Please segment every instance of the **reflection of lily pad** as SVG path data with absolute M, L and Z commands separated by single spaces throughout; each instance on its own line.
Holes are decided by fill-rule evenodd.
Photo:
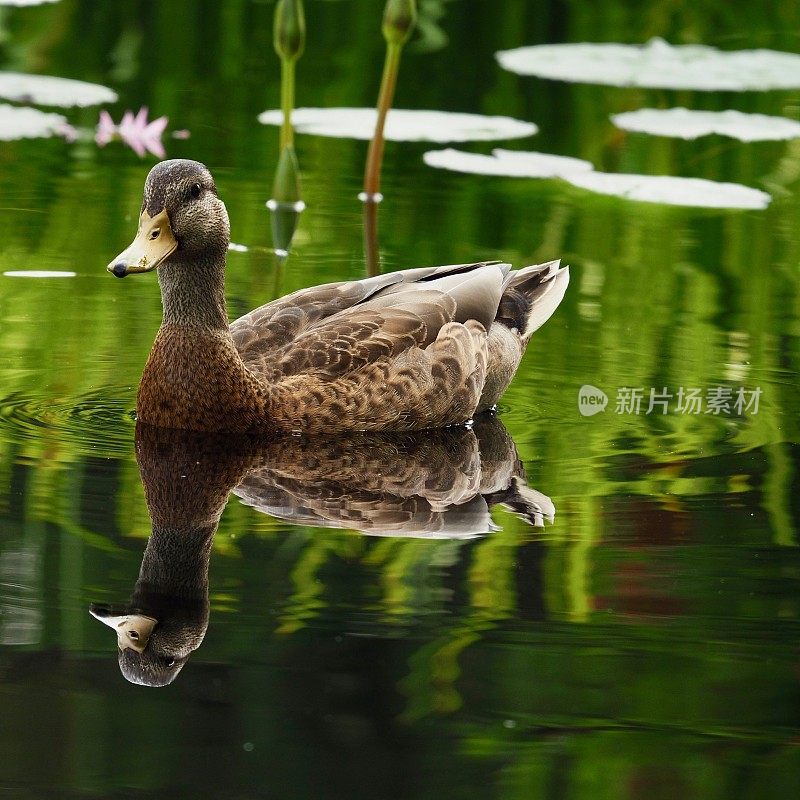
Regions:
M 642 46 L 636 45 L 580 43 L 533 46 L 498 52 L 496 56 L 502 67 L 515 73 L 567 81 L 609 85 L 709 91 L 724 90 L 763 90 L 800 87 L 800 55 L 763 49 L 725 52 L 703 45 L 671 45 L 659 39 L 654 39 Z
M 8 72 L 0 72 L 0 97 L 15 101 L 62 107 L 83 107 L 115 102 L 118 96 L 110 89 L 100 85 L 64 78 Z
M 441 142 L 464 141 L 485 141 L 520 138 L 535 134 L 538 130 L 535 124 L 503 116 L 486 116 L 474 114 L 431 111 L 391 109 L 388 114 L 384 133 L 386 140 L 399 141 L 422 141 Z M 292 112 L 292 122 L 298 132 L 338 138 L 371 139 L 374 133 L 377 111 L 372 108 L 299 108 Z M 258 120 L 263 124 L 281 125 L 283 118 L 280 110 L 270 110 L 259 115 Z
M 513 177 L 544 178 L 560 177 L 566 174 L 592 170 L 593 166 L 590 162 L 580 159 L 536 152 L 511 151 L 500 149 L 494 149 L 491 156 L 465 152 L 453 149 L 426 152 L 422 159 L 430 166 L 464 173 Z
M 28 138 L 44 138 L 58 134 L 67 123 L 65 118 L 58 114 L 43 112 L 33 108 L 21 107 L 14 107 L 4 104 L 0 104 L 0 140 L 7 141 Z
M 740 184 L 716 182 L 704 179 L 667 176 L 652 176 L 632 174 L 615 174 L 591 171 L 571 174 L 563 177 L 572 185 L 598 193 L 638 201 L 671 205 L 713 208 L 762 209 L 769 205 L 771 198 L 769 194 Z
M 786 140 L 800 137 L 800 123 L 786 118 L 756 114 L 748 114 L 733 110 L 718 112 L 674 108 L 670 109 L 645 109 L 614 115 L 610 118 L 616 126 L 629 131 L 647 133 L 653 135 L 691 139 L 715 133 L 747 142 L 774 140 Z

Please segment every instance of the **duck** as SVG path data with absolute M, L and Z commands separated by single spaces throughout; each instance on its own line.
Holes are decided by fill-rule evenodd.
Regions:
M 511 265 L 495 261 L 406 269 L 359 280 L 330 283 L 300 290 L 259 307 L 230 323 L 226 310 L 224 278 L 230 234 L 229 217 L 208 167 L 193 160 L 173 159 L 156 163 L 146 178 L 137 234 L 131 244 L 106 266 L 117 278 L 157 270 L 164 315 L 141 378 L 136 401 L 136 418 L 152 426 L 212 433 L 281 434 L 333 434 L 350 431 L 415 431 L 470 423 L 476 415 L 493 408 L 510 384 L 533 333 L 549 319 L 564 298 L 570 271 L 557 260 L 512 271 Z

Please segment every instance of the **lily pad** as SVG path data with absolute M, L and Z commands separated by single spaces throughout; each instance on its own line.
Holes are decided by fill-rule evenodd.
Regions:
M 67 124 L 66 118 L 58 114 L 41 112 L 37 109 L 26 107 L 15 107 L 5 104 L 0 104 L 0 140 L 7 141 L 29 138 L 45 138 L 59 134 Z
M 444 150 L 430 151 L 423 155 L 424 162 L 430 166 L 464 173 L 511 177 L 544 178 L 561 177 L 569 173 L 590 171 L 594 168 L 590 162 L 580 159 L 537 152 L 494 149 L 491 156 L 466 152 L 449 148 Z
M 4 271 L 3 275 L 7 277 L 34 278 L 68 278 L 75 277 L 77 273 L 70 271 L 29 270 Z
M 771 201 L 770 194 L 739 184 L 717 182 L 704 179 L 669 176 L 653 176 L 634 174 L 616 174 L 592 171 L 588 172 L 578 172 L 563 176 L 572 185 L 598 193 L 637 201 L 682 206 L 713 208 L 746 209 L 765 209 Z
M 475 114 L 433 111 L 392 109 L 388 112 L 384 134 L 386 139 L 393 141 L 424 141 L 437 142 L 486 141 L 521 138 L 535 134 L 538 129 L 535 124 L 503 116 L 486 116 Z M 339 138 L 370 140 L 374 133 L 377 113 L 374 108 L 299 108 L 292 112 L 292 122 L 297 132 Z M 282 125 L 283 116 L 281 110 L 268 110 L 258 116 L 260 123 L 271 125 Z
M 32 75 L 10 72 L 0 72 L 0 97 L 14 101 L 61 107 L 84 107 L 114 102 L 118 99 L 116 93 L 104 86 L 71 79 L 40 75 Z
M 794 139 L 800 137 L 800 122 L 781 117 L 743 113 L 735 110 L 713 111 L 691 110 L 681 107 L 669 109 L 645 109 L 613 115 L 611 119 L 616 126 L 625 130 L 688 140 L 711 134 L 727 136 L 745 142 Z
M 429 166 L 466 173 L 509 177 L 546 178 L 560 178 L 577 187 L 600 193 L 637 201 L 683 206 L 714 208 L 764 209 L 772 201 L 769 194 L 740 184 L 716 182 L 704 179 L 669 176 L 654 176 L 631 174 L 614 174 L 595 171 L 591 162 L 580 159 L 536 152 L 495 149 L 490 156 L 449 149 L 425 152 L 423 159 Z
M 498 52 L 496 57 L 503 68 L 516 73 L 566 81 L 608 85 L 708 91 L 758 91 L 800 88 L 800 55 L 764 49 L 733 51 L 721 51 L 705 45 L 672 45 L 660 39 L 653 39 L 643 45 L 628 45 L 609 43 L 587 43 L 539 45 Z

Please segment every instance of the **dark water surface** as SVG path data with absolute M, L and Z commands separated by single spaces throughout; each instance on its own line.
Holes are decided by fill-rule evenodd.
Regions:
M 558 183 L 460 175 L 426 168 L 420 156 L 437 145 L 388 144 L 379 232 L 383 269 L 497 258 L 521 265 L 560 257 L 572 267 L 572 282 L 560 310 L 536 336 L 496 419 L 443 442 L 432 438 L 385 445 L 292 446 L 252 452 L 243 446 L 153 442 L 134 427 L 135 388 L 161 317 L 155 276 L 115 281 L 103 269 L 134 235 L 144 179 L 151 164 L 120 145 L 53 139 L 0 143 L 0 270 L 70 270 L 73 279 L 0 278 L 0 794 L 11 797 L 584 798 L 786 798 L 800 795 L 800 556 L 800 226 L 798 142 L 743 144 L 716 136 L 689 142 L 622 134 L 608 122 L 608 114 L 648 106 L 738 110 L 799 117 L 800 92 L 692 93 L 568 85 L 505 74 L 492 57 L 497 49 L 549 41 L 702 42 L 727 49 L 757 47 L 800 52 L 800 12 L 794 4 L 759 2 L 741 6 L 533 2 L 422 2 L 424 37 L 404 55 L 397 106 L 511 115 L 540 125 L 538 137 L 503 146 L 588 158 L 605 170 L 704 177 L 767 189 L 774 199 L 765 211 L 715 211 L 650 205 L 594 196 Z M 272 3 L 64 1 L 36 9 L 0 9 L 0 68 L 80 78 L 112 86 L 121 96 L 112 116 L 144 104 L 192 134 L 186 142 L 165 138 L 168 154 L 208 163 L 230 212 L 233 240 L 250 248 L 228 255 L 227 292 L 231 318 L 284 291 L 365 274 L 359 188 L 366 143 L 298 136 L 306 208 L 283 270 L 272 252 L 267 209 L 277 149 L 277 129 L 259 126 L 255 115 L 278 102 L 278 71 L 271 44 Z M 191 556 L 221 512 L 211 554 L 208 599 L 181 609 L 184 628 L 205 639 L 168 688 L 134 686 L 120 675 L 112 632 L 89 615 L 90 604 L 124 604 L 134 589 L 151 525 L 134 448 L 135 435 L 157 529 L 186 536 L 185 569 L 205 580 Z M 384 48 L 376 26 L 383 2 L 307 2 L 308 48 L 297 69 L 299 105 L 371 105 L 376 94 Z M 609 406 L 593 417 L 579 414 L 578 392 L 584 384 L 604 390 Z M 641 413 L 618 413 L 623 387 L 643 389 Z M 700 389 L 702 413 L 678 412 L 678 393 Z M 555 506 L 555 522 L 537 528 L 529 503 Z M 671 394 L 668 413 L 647 412 L 650 389 Z M 705 413 L 717 387 L 730 391 L 728 411 Z M 67 113 L 77 127 L 94 127 L 96 108 Z M 388 510 L 380 481 L 390 480 L 402 499 Z M 441 512 L 458 492 L 465 505 L 449 517 Z M 734 407 L 740 388 L 759 408 Z M 250 478 L 224 506 L 224 497 L 250 469 Z

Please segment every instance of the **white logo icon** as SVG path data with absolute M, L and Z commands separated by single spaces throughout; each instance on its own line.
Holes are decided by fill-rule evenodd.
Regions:
M 592 416 L 600 412 L 605 410 L 608 402 L 608 397 L 601 389 L 589 384 L 585 384 L 580 387 L 578 394 L 578 407 L 582 416 Z

